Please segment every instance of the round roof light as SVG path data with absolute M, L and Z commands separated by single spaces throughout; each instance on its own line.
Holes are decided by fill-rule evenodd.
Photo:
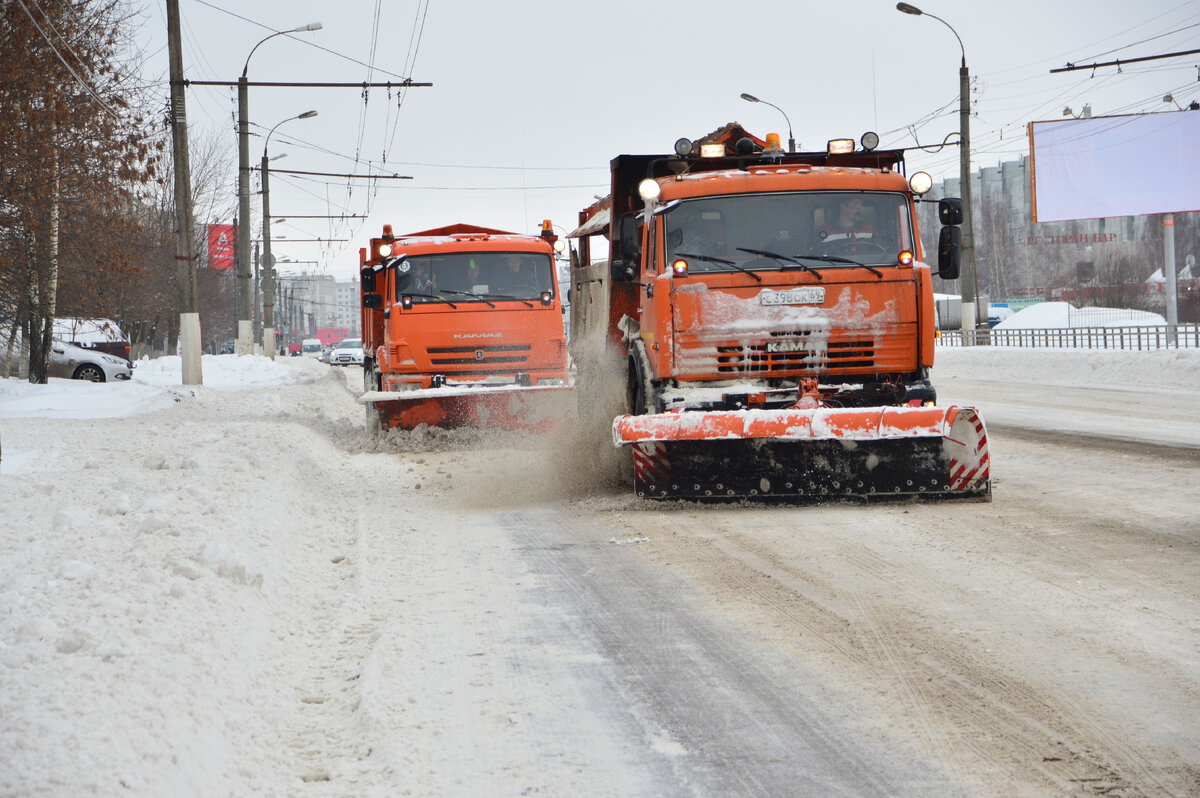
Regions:
M 923 195 L 931 190 L 933 183 L 932 177 L 926 172 L 917 172 L 910 176 L 909 181 L 909 185 L 914 194 Z
M 879 144 L 879 136 L 874 132 L 868 131 L 861 137 L 860 142 L 864 150 L 871 151 L 877 148 Z
M 685 157 L 691 153 L 693 148 L 693 142 L 689 139 L 685 137 L 681 137 L 674 143 L 674 150 L 677 155 L 681 157 Z
M 392 251 L 392 245 L 386 243 L 379 246 L 379 251 L 380 255 L 385 256 L 389 256 Z
M 661 188 L 657 181 L 648 177 L 640 182 L 638 188 L 639 195 L 643 201 L 648 202 L 657 201 L 661 194 Z
M 566 242 L 560 239 L 555 241 L 553 248 L 557 253 L 563 253 L 566 249 Z

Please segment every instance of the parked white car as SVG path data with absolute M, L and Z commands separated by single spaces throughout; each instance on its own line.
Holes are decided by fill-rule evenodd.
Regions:
M 364 361 L 364 353 L 361 338 L 348 338 L 338 343 L 331 352 L 330 365 L 362 365 Z
M 102 382 L 117 380 L 131 380 L 133 365 L 128 360 L 98 351 L 84 348 L 53 339 L 49 361 L 48 376 L 54 377 Z

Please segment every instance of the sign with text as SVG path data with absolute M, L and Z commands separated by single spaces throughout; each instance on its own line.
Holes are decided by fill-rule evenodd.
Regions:
M 1200 111 L 1176 111 L 1139 115 L 1099 117 L 1029 123 L 1034 222 L 1044 222 L 1182 212 L 1200 210 L 1200 146 Z
M 234 225 L 223 225 L 211 224 L 207 226 L 208 236 L 208 260 L 209 268 L 230 270 L 234 268 L 235 258 Z

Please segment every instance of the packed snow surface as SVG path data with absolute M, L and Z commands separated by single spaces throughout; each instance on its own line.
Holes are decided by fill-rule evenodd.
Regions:
M 589 452 L 564 467 L 517 458 L 500 473 L 485 465 L 427 452 L 441 431 L 414 432 L 411 448 L 372 449 L 347 375 L 311 358 L 203 357 L 203 386 L 181 386 L 179 358 L 140 361 L 130 383 L 0 381 L 0 796 L 156 795 L 654 795 L 654 783 L 626 780 L 691 753 L 675 729 L 662 728 L 640 745 L 613 715 L 584 711 L 608 704 L 562 676 L 598 670 L 603 659 L 566 636 L 546 637 L 562 620 L 538 592 L 539 577 L 511 553 L 528 517 L 563 518 L 557 484 L 538 476 L 586 474 Z M 1006 397 L 1008 381 L 1104 389 L 1103 401 L 1128 401 L 1133 418 L 1141 395 L 1170 395 L 1193 407 L 1200 392 L 1200 353 L 976 349 L 939 349 L 934 378 L 945 401 L 969 401 L 978 386 L 994 385 Z M 908 758 L 899 748 L 881 771 L 901 777 L 899 794 L 958 794 L 903 779 Z M 1050 400 L 1040 412 L 1047 427 L 1068 427 L 1082 411 Z M 364 481 L 387 486 L 368 507 L 357 500 Z M 556 554 L 545 546 L 529 545 L 530 557 Z M 451 496 L 493 503 L 486 512 Z M 624 532 L 613 543 L 647 540 Z

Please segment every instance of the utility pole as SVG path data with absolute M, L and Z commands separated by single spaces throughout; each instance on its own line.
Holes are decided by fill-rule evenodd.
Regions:
M 239 219 L 244 231 L 249 229 L 250 219 L 248 116 L 248 90 L 249 82 L 247 76 L 249 61 L 259 46 L 273 37 L 292 33 L 321 30 L 321 23 L 315 22 L 289 30 L 275 32 L 261 39 L 251 50 L 237 83 L 239 172 L 238 179 Z M 253 354 L 253 339 L 251 319 L 251 272 L 249 238 L 240 244 L 236 251 L 238 328 L 236 351 L 240 354 Z
M 263 340 L 267 356 L 274 360 L 275 354 L 274 331 L 275 317 L 274 308 L 276 300 L 275 260 L 271 250 L 270 226 L 271 222 L 269 200 L 269 159 L 265 147 L 261 165 L 263 229 L 263 247 L 262 264 L 264 277 L 263 292 Z
M 253 296 L 252 313 L 255 349 L 257 350 L 263 341 L 262 334 L 262 319 L 260 299 L 260 283 L 262 279 L 259 265 L 260 261 L 259 254 L 259 242 L 255 240 L 253 259 Z
M 1166 308 L 1167 336 L 1168 343 L 1172 346 L 1178 346 L 1177 332 L 1178 328 L 1176 274 L 1175 254 L 1174 213 L 1163 214 L 1164 261 L 1163 270 L 1167 300 Z
M 987 311 L 978 314 L 977 271 L 978 267 L 974 241 L 974 232 L 971 169 L 970 165 L 969 90 L 970 79 L 963 42 L 955 29 L 943 19 L 901 1 L 895 8 L 903 13 L 916 16 L 927 16 L 940 22 L 951 30 L 959 44 L 962 56 L 959 72 L 960 172 L 960 195 L 962 200 L 964 219 L 961 230 L 961 298 L 962 342 L 964 346 L 974 345 L 976 338 L 979 318 L 986 327 Z
M 191 198 L 190 165 L 188 146 L 178 0 L 166 0 L 167 8 L 172 137 L 175 180 L 174 184 L 176 211 L 176 258 L 178 266 L 180 316 L 180 347 L 183 385 L 202 385 L 200 320 L 198 310 L 198 292 L 196 271 L 195 236 Z
M 249 154 L 248 129 L 248 100 L 247 79 L 244 73 L 238 80 L 237 96 L 238 110 L 238 141 L 239 169 L 238 178 L 239 222 L 242 234 L 237 238 L 236 259 L 236 292 L 237 328 L 235 350 L 236 354 L 252 354 L 249 298 L 250 263 L 249 238 L 245 234 L 250 225 Z
M 264 278 L 263 338 L 269 358 L 274 359 L 274 327 L 275 283 L 275 259 L 271 251 L 271 219 L 269 201 L 269 145 L 270 137 L 278 127 L 287 122 L 297 119 L 307 119 L 317 116 L 317 111 L 310 110 L 277 123 L 268 133 L 265 139 L 261 166 L 262 204 L 262 240 L 263 244 L 262 267 Z

